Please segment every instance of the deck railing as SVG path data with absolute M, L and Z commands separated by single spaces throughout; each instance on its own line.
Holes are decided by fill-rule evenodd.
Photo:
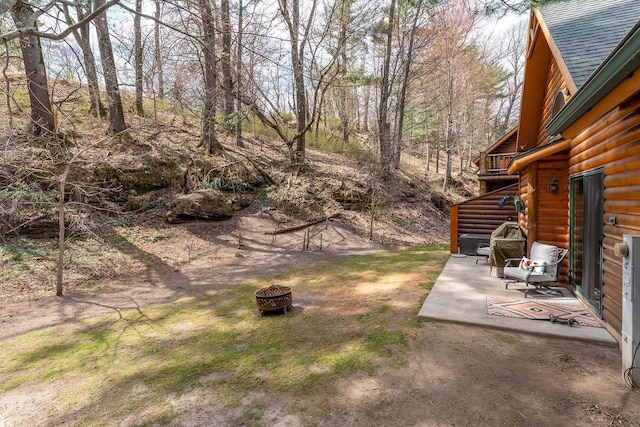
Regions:
M 509 164 L 514 157 L 515 153 L 487 154 L 482 153 L 481 158 L 481 166 L 484 166 L 484 168 L 481 167 L 480 173 L 495 174 L 502 174 L 506 173 Z

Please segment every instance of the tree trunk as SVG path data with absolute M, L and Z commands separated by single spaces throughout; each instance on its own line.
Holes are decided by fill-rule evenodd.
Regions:
M 362 130 L 368 133 L 369 129 L 369 113 L 370 99 L 371 85 L 367 83 L 365 89 L 363 107 Z
M 221 61 L 222 83 L 224 91 L 224 125 L 225 131 L 231 132 L 234 128 L 232 121 L 235 106 L 233 92 L 234 91 L 233 84 L 231 61 L 231 28 L 230 15 L 229 0 L 221 0 L 221 4 L 222 36 L 222 50 Z
M 431 152 L 430 146 L 428 141 L 426 144 L 426 169 L 427 175 L 430 171 Z
M 237 98 L 237 105 L 236 110 L 238 115 L 236 119 L 236 127 L 235 131 L 236 135 L 236 146 L 241 147 L 244 145 L 242 139 L 242 123 L 243 117 L 241 113 L 242 109 L 242 104 L 240 100 L 240 96 L 242 89 L 241 83 L 242 81 L 242 66 L 243 20 L 243 0 L 238 0 L 238 22 L 236 56 L 236 90 L 238 95 Z
M 301 168 L 305 161 L 305 153 L 307 122 L 307 104 L 306 91 L 304 79 L 304 64 L 305 40 L 299 41 L 300 27 L 300 9 L 299 0 L 283 0 L 279 0 L 280 11 L 288 29 L 291 47 L 291 57 L 294 79 L 295 105 L 297 124 L 297 129 L 296 136 L 289 147 L 291 164 L 295 168 Z M 291 2 L 291 8 L 289 8 L 289 1 Z
M 362 110 L 360 104 L 360 92 L 356 86 L 352 90 L 353 99 L 351 104 L 353 109 L 355 110 L 356 116 L 356 129 L 359 133 L 362 129 Z
M 441 145 L 440 147 L 441 137 L 440 133 L 441 125 L 441 116 L 439 112 L 437 115 L 436 137 L 435 144 L 435 154 L 434 152 L 435 158 L 435 173 L 439 175 L 440 169 L 440 151 Z
M 71 165 L 72 163 L 68 162 L 59 181 L 58 208 L 58 224 L 59 228 L 58 243 L 58 252 L 56 286 L 56 296 L 63 296 L 64 272 L 64 255 L 66 247 L 66 236 L 65 213 L 65 205 L 66 185 Z
M 106 11 L 95 18 L 94 22 L 98 36 L 98 44 L 100 52 L 106 91 L 108 106 L 109 133 L 114 134 L 119 134 L 124 133 L 127 127 L 125 121 L 123 108 L 120 94 L 117 76 L 117 70 L 110 38 Z M 98 8 L 104 4 L 106 0 L 94 0 L 94 8 Z
M 155 0 L 155 15 L 154 38 L 154 43 L 155 47 L 154 52 L 154 57 L 157 76 L 158 88 L 158 92 L 157 94 L 159 99 L 164 99 L 164 86 L 163 65 L 161 49 L 160 38 L 161 0 Z
M 426 160 L 426 170 L 427 174 L 430 172 L 431 150 L 429 138 L 429 115 L 427 115 L 425 122 L 425 138 Z
M 395 8 L 396 0 L 391 0 L 387 29 L 387 37 L 384 61 L 383 65 L 378 114 L 379 147 L 380 149 L 380 175 L 381 179 L 385 180 L 389 178 L 390 169 L 392 158 L 391 135 L 390 123 L 388 119 L 389 99 L 391 90 L 390 87 L 390 67 Z
M 447 106 L 447 121 L 446 126 L 445 149 L 446 156 L 445 175 L 443 183 L 443 190 L 445 190 L 449 185 L 452 175 L 452 149 L 454 134 L 454 76 L 453 65 L 449 59 L 447 62 L 448 93 Z
M 340 49 L 340 54 L 339 71 L 341 75 L 342 84 L 339 88 L 338 103 L 338 113 L 340 120 L 340 126 L 343 148 L 348 145 L 349 141 L 350 126 L 349 122 L 348 99 L 348 89 L 346 80 L 346 76 L 348 68 L 347 45 L 347 34 L 350 14 L 351 0 L 344 0 L 341 2 L 340 21 L 340 31 L 338 41 L 338 45 Z
M 134 54 L 135 62 L 134 60 L 135 68 L 135 103 L 136 113 L 140 116 L 144 116 L 143 103 L 143 52 L 142 41 L 141 18 L 140 14 L 142 13 L 142 0 L 136 0 L 135 2 L 136 14 L 134 14 Z
M 25 35 L 20 38 L 20 44 L 27 83 L 31 109 L 29 131 L 34 137 L 40 137 L 55 130 L 55 121 L 51 101 L 49 96 L 46 72 L 39 38 L 31 35 Z M 20 0 L 13 5 L 11 12 L 13 19 L 17 28 L 22 28 L 34 12 L 30 5 Z
M 217 139 L 216 128 L 216 87 L 217 75 L 216 71 L 217 63 L 215 53 L 216 48 L 215 33 L 215 28 L 211 5 L 209 0 L 199 0 L 203 38 L 202 44 L 204 63 L 204 94 L 202 118 L 202 132 L 200 145 L 206 147 L 210 154 L 216 154 L 222 149 Z
M 91 47 L 90 29 L 90 25 L 85 25 L 72 33 L 75 39 L 81 49 L 83 57 L 85 76 L 86 74 L 90 103 L 90 107 L 89 112 L 92 116 L 100 118 L 106 115 L 106 111 L 101 101 L 99 84 L 95 60 Z M 81 4 L 76 3 L 75 8 L 76 14 L 79 21 L 85 19 L 86 14 Z M 65 16 L 68 24 L 70 25 L 74 22 L 69 13 L 68 7 L 65 3 L 64 8 Z
M 8 43 L 4 43 L 5 53 L 5 58 L 4 65 L 2 69 L 2 74 L 4 78 L 4 82 L 5 102 L 7 113 L 8 123 L 9 127 L 7 128 L 8 133 L 12 134 L 14 130 L 13 112 L 11 104 L 12 103 L 11 88 L 10 80 L 8 75 L 8 71 L 10 64 L 10 51 Z
M 300 135 L 296 138 L 295 161 L 294 166 L 301 167 L 305 160 L 306 137 L 305 132 L 307 121 L 307 103 L 304 79 L 304 70 L 303 66 L 304 54 L 304 45 L 299 43 L 297 35 L 300 27 L 299 22 L 300 17 L 299 0 L 292 0 L 294 30 L 291 34 L 296 36 L 292 38 L 292 58 L 294 73 L 294 84 L 296 96 L 297 133 Z
M 397 139 L 394 158 L 394 166 L 397 170 L 400 166 L 403 141 L 403 133 L 404 119 L 406 100 L 406 93 L 409 82 L 415 38 L 417 26 L 421 11 L 422 4 L 422 0 L 417 0 L 415 15 L 411 29 L 408 49 L 404 67 L 404 73 L 399 102 L 398 111 L 399 116 L 398 120 Z

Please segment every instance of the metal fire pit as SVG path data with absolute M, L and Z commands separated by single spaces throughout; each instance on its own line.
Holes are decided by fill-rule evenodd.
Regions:
M 259 315 L 261 315 L 265 312 L 276 311 L 282 309 L 285 315 L 287 313 L 287 309 L 291 307 L 292 303 L 292 298 L 291 287 L 273 285 L 269 287 L 257 290 L 254 294 L 256 299 Z

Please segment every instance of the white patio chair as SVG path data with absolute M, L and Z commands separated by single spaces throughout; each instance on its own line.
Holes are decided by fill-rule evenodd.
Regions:
M 507 290 L 510 283 L 522 282 L 529 286 L 534 286 L 534 289 L 527 289 L 524 293 L 525 299 L 530 291 L 535 291 L 539 289 L 545 289 L 562 295 L 562 291 L 551 289 L 549 283 L 553 283 L 558 284 L 559 276 L 559 271 L 562 263 L 568 251 L 567 249 L 561 249 L 556 246 L 534 242 L 532 245 L 529 257 L 505 259 L 504 278 L 505 287 Z

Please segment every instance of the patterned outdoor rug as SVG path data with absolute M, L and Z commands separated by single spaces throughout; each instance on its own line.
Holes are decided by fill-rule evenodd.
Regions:
M 559 316 L 559 319 L 567 319 L 571 318 L 575 321 L 574 325 L 597 327 L 603 327 L 582 305 L 557 303 L 546 301 L 522 299 L 513 299 L 498 297 L 487 297 L 487 313 L 491 315 L 526 319 L 541 320 L 550 320 L 550 316 Z

